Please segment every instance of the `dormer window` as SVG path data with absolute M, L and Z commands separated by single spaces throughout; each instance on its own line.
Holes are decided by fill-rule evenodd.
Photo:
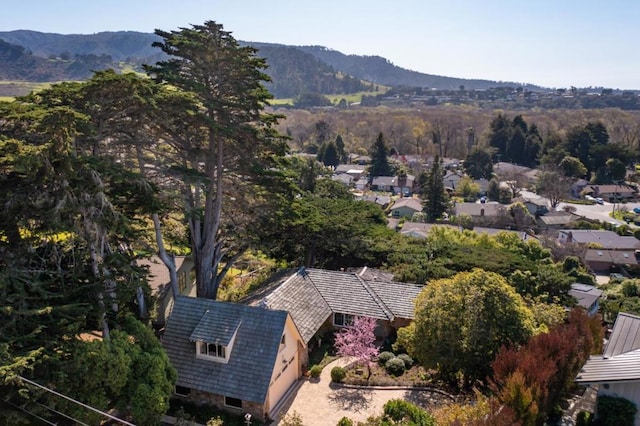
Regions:
M 199 344 L 199 351 L 200 355 L 211 357 L 215 358 L 226 359 L 226 347 L 222 345 L 218 344 L 202 342 L 198 342 Z
M 206 311 L 191 335 L 190 340 L 195 343 L 195 354 L 197 358 L 218 362 L 226 364 L 229 360 L 238 331 L 242 323 L 241 320 L 221 320 L 214 317 L 212 313 Z

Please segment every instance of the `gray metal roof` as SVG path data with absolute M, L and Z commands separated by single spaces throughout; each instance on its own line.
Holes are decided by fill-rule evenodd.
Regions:
M 640 317 L 625 313 L 619 313 L 613 328 L 612 333 L 603 355 L 595 355 L 590 357 L 576 377 L 576 382 L 584 384 L 623 381 L 635 381 L 640 380 Z
M 568 236 L 570 235 L 573 242 L 581 244 L 595 243 L 601 245 L 604 249 L 627 250 L 631 250 L 640 249 L 640 242 L 635 237 L 625 236 L 621 236 L 612 231 L 604 230 L 580 230 L 573 229 L 569 230 L 560 230 L 560 232 Z
M 207 299 L 178 296 L 176 300 L 161 342 L 178 374 L 177 385 L 252 402 L 265 403 L 273 369 L 278 353 L 281 337 L 284 332 L 287 316 L 286 312 L 238 304 L 221 302 Z M 193 335 L 206 341 L 221 330 L 213 323 L 224 318 L 225 324 L 238 324 L 237 334 L 226 364 L 208 360 L 196 358 L 196 344 L 190 340 Z M 210 336 L 207 333 L 206 324 L 212 325 Z
M 604 352 L 604 357 L 607 358 L 640 349 L 640 317 L 635 315 L 620 312 L 617 317 L 611 335 Z

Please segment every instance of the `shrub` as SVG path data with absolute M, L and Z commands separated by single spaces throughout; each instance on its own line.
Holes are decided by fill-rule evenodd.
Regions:
M 588 426 L 592 424 L 592 420 L 591 413 L 587 411 L 580 411 L 577 416 L 576 421 L 576 426 Z
M 637 408 L 634 403 L 624 398 L 607 396 L 599 396 L 597 404 L 597 424 L 604 426 L 630 426 L 634 425 Z
M 331 378 L 333 382 L 340 383 L 346 377 L 346 373 L 344 369 L 344 368 L 338 366 L 334 367 L 333 367 L 330 374 L 331 374 Z
M 412 367 L 414 361 L 413 360 L 408 354 L 403 354 L 405 353 L 398 355 L 397 358 L 402 360 L 404 362 L 406 370 Z
M 393 375 L 398 376 L 403 374 L 405 370 L 405 364 L 403 360 L 396 357 L 389 360 L 385 363 L 385 369 L 389 374 Z
M 318 365 L 313 365 L 309 371 L 309 373 L 311 378 L 318 378 L 320 375 L 322 371 L 322 367 Z
M 336 426 L 353 426 L 354 424 L 352 420 L 347 417 L 342 417 L 339 421 Z
M 435 422 L 432 416 L 424 410 L 411 403 L 401 399 L 393 399 L 384 404 L 383 408 L 385 416 L 396 422 L 404 422 L 401 424 L 410 424 L 418 426 L 435 426 Z
M 385 352 L 381 352 L 378 356 L 378 362 L 382 365 L 384 366 L 388 360 L 389 360 L 395 357 L 395 356 L 392 352 L 386 351 Z

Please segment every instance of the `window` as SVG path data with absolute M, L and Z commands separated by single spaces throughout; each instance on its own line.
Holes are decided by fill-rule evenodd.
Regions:
M 190 394 L 191 389 L 190 388 L 176 385 L 175 388 L 175 394 L 179 396 L 189 396 Z
M 281 344 L 281 346 L 285 346 L 286 345 L 286 341 L 284 333 L 281 338 L 280 346 Z
M 335 313 L 334 316 L 334 325 L 339 326 L 349 326 L 353 324 L 354 316 L 349 314 Z
M 200 348 L 199 353 L 205 356 L 216 358 L 226 359 L 226 347 L 222 345 L 212 343 L 200 342 L 199 347 Z
M 237 408 L 242 408 L 242 400 L 235 398 L 225 396 L 225 400 L 224 404 L 227 406 Z

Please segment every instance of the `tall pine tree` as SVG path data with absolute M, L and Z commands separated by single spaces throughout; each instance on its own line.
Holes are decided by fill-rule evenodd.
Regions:
M 443 174 L 442 170 L 440 157 L 436 156 L 433 164 L 428 176 L 424 193 L 427 197 L 427 201 L 424 210 L 427 216 L 428 221 L 432 222 L 441 217 L 447 209 L 448 203 L 448 198 L 444 188 Z
M 369 170 L 369 174 L 371 177 L 380 176 L 394 176 L 394 171 L 389 163 L 388 156 L 389 151 L 382 132 L 380 132 L 372 148 L 372 162 Z

